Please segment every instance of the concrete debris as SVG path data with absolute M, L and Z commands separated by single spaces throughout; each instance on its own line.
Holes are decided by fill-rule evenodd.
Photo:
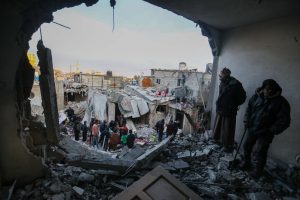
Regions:
M 227 198 L 230 200 L 240 200 L 240 197 L 234 194 L 227 194 Z
M 69 101 L 67 106 L 66 106 L 67 108 L 71 107 L 74 111 L 74 114 L 82 119 L 84 116 L 85 112 L 87 108 L 87 104 L 86 101 L 76 102 L 71 102 Z
M 78 181 L 85 182 L 91 182 L 95 179 L 94 176 L 86 173 L 81 173 L 78 178 Z
M 153 168 L 160 165 L 160 168 L 166 169 L 183 184 L 186 184 L 195 193 L 203 199 L 247 199 L 251 200 L 258 199 L 282 199 L 291 200 L 300 198 L 299 183 L 298 178 L 300 174 L 299 169 L 292 165 L 285 168 L 278 164 L 273 162 L 271 167 L 266 169 L 267 174 L 257 180 L 252 179 L 246 172 L 236 169 L 231 171 L 227 168 L 232 156 L 223 152 L 220 147 L 211 140 L 207 140 L 200 135 L 193 135 L 192 137 L 186 136 L 171 138 L 165 138 L 161 143 L 149 145 L 149 143 L 143 147 L 137 146 L 133 149 L 123 148 L 124 152 L 120 153 L 118 158 L 112 156 L 118 153 L 110 153 L 88 147 L 88 145 L 72 140 L 69 136 L 65 136 L 59 145 L 58 149 L 65 152 L 66 156 L 60 163 L 55 164 L 48 159 L 49 176 L 44 179 L 39 179 L 24 187 L 25 188 L 16 187 L 12 195 L 12 199 L 110 199 L 117 198 L 118 193 L 128 190 L 137 183 Z M 163 187 L 169 188 L 174 194 L 179 195 L 168 186 L 167 182 L 161 180 L 148 189 L 154 199 L 156 194 L 162 194 L 161 189 Z M 57 152 L 57 147 L 52 149 Z M 167 193 L 167 195 L 172 195 L 173 193 Z M 158 188 L 160 192 L 155 192 Z
M 198 188 L 199 191 L 204 194 L 215 199 L 221 199 L 224 195 L 225 197 L 225 190 L 221 188 L 216 186 L 212 186 L 208 187 L 201 185 L 199 185 Z
M 216 173 L 212 170 L 210 169 L 208 169 L 209 181 L 211 182 L 215 182 L 217 179 Z
M 180 159 L 181 160 L 174 160 L 166 163 L 166 165 L 175 169 L 185 169 L 190 167 L 188 163 Z
M 62 194 L 57 194 L 52 196 L 51 200 L 65 200 L 65 195 L 61 193 Z
M 57 182 L 52 183 L 50 187 L 50 191 L 55 194 L 62 192 L 61 191 L 61 184 L 58 180 Z
M 137 145 L 138 146 L 136 146 L 132 149 L 128 150 L 122 157 L 119 157 L 127 160 L 134 160 L 143 154 L 144 154 L 146 150 L 141 148 L 141 147 Z
M 246 196 L 247 196 L 249 200 L 271 200 L 271 198 L 264 192 L 257 192 L 259 193 L 254 193 L 246 194 Z
M 84 191 L 85 190 L 79 187 L 75 186 L 74 185 L 73 189 L 76 193 L 77 194 L 81 196 L 82 194 L 83 196 Z
M 127 188 L 119 184 L 113 182 L 109 184 L 113 185 L 112 186 L 120 190 L 121 191 L 125 190 Z

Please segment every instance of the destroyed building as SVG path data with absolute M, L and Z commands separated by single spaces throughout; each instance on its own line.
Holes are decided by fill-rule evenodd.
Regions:
M 222 67 L 229 66 L 236 77 L 243 78 L 243 83 L 249 98 L 254 92 L 257 85 L 267 78 L 274 78 L 285 88 L 284 93 L 291 105 L 292 111 L 292 119 L 291 126 L 281 135 L 276 138 L 272 144 L 270 151 L 270 157 L 277 161 L 272 165 L 274 170 L 281 163 L 291 168 L 280 168 L 282 175 L 286 174 L 284 179 L 277 177 L 275 181 L 275 190 L 261 186 L 236 172 L 240 178 L 236 179 L 229 172 L 223 173 L 224 166 L 220 160 L 223 156 L 216 155 L 214 150 L 208 150 L 211 154 L 200 152 L 199 154 L 212 160 L 198 159 L 192 158 L 190 162 L 195 168 L 177 173 L 177 178 L 186 177 L 183 181 L 192 183 L 190 187 L 202 194 L 210 195 L 211 198 L 220 198 L 217 194 L 225 194 L 227 198 L 238 199 L 244 197 L 244 193 L 237 185 L 241 186 L 244 180 L 248 180 L 252 188 L 259 189 L 260 193 L 249 193 L 249 199 L 257 199 L 259 195 L 261 199 L 274 198 L 281 198 L 293 194 L 294 200 L 300 197 L 293 192 L 299 190 L 299 176 L 290 170 L 286 170 L 299 166 L 300 117 L 299 94 L 297 90 L 300 86 L 299 78 L 300 48 L 299 42 L 300 34 L 300 2 L 296 0 L 254 0 L 250 1 L 228 0 L 224 1 L 210 0 L 197 0 L 188 1 L 176 0 L 170 1 L 144 0 L 182 16 L 196 23 L 201 29 L 202 34 L 207 37 L 214 56 L 211 86 L 207 109 L 214 113 L 215 109 L 214 103 L 218 93 L 218 80 L 217 75 Z M 40 60 L 45 68 L 41 79 L 43 104 L 47 126 L 47 130 L 42 126 L 38 126 L 28 118 L 28 101 L 34 78 L 34 71 L 27 60 L 28 43 L 33 33 L 37 31 L 41 24 L 53 21 L 52 13 L 60 9 L 71 7 L 84 3 L 88 6 L 95 4 L 98 0 L 54 0 L 32 0 L 28 1 L 14 0 L 0 2 L 1 17 L 1 55 L 0 64 L 5 74 L 0 79 L 0 87 L 3 94 L 0 99 L 1 124 L 0 139 L 1 152 L 0 157 L 0 174 L 1 186 L 8 185 L 23 185 L 29 184 L 26 190 L 22 190 L 19 194 L 32 195 L 33 188 L 42 187 L 51 189 L 51 194 L 57 198 L 63 198 L 73 191 L 79 196 L 85 192 L 75 184 L 78 182 L 71 177 L 80 176 L 80 181 L 85 183 L 101 177 L 101 182 L 93 183 L 99 187 L 108 181 L 107 176 L 103 176 L 103 171 L 90 171 L 94 177 L 82 173 L 88 172 L 80 168 L 64 167 L 49 167 L 54 182 L 37 180 L 46 174 L 45 157 L 45 148 L 58 143 L 59 139 L 57 106 L 54 86 L 51 51 L 40 44 Z M 242 105 L 237 119 L 237 133 L 242 133 L 242 114 L 245 110 L 246 105 Z M 211 180 L 210 187 L 199 187 L 207 179 Z M 282 197 L 275 196 L 280 188 L 285 188 Z M 134 180 L 141 178 L 145 174 L 138 172 L 134 175 Z M 298 189 L 290 188 L 286 181 L 294 182 Z M 107 197 L 113 198 L 111 187 L 106 190 Z M 98 195 L 98 191 L 86 183 L 88 189 Z M 64 178 L 68 183 L 67 187 L 59 184 Z M 184 150 L 190 148 L 190 142 L 186 140 Z M 190 155 L 197 155 L 196 150 L 185 152 Z M 127 180 L 122 183 L 127 186 L 132 180 Z M 26 126 L 30 126 L 30 131 L 25 131 Z M 212 170 L 218 168 L 218 175 Z M 230 189 L 234 182 L 236 189 Z M 223 179 L 223 183 L 213 183 Z M 37 191 L 35 195 L 39 196 L 41 192 Z M 242 134 L 237 134 L 238 141 Z M 66 194 L 59 193 L 64 189 Z
M 201 102 L 206 103 L 207 101 L 210 83 L 211 79 L 211 74 L 204 72 L 198 72 L 197 69 L 180 69 L 176 70 L 164 69 L 151 69 L 151 76 L 153 77 L 156 86 L 160 86 L 162 88 L 168 88 L 170 92 L 172 92 L 179 95 L 181 88 L 186 87 L 185 91 L 180 97 L 188 96 L 192 100 L 196 102 Z
M 120 89 L 123 87 L 124 83 L 123 79 L 125 78 L 121 76 L 114 76 L 111 74 L 106 75 L 98 74 L 94 74 L 80 73 L 74 75 L 74 82 L 82 84 L 92 88 L 112 89 Z

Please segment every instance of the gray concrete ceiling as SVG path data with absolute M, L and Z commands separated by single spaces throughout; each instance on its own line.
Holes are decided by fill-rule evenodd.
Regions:
M 249 24 L 256 22 L 288 15 L 296 13 L 300 13 L 300 0 L 143 0 L 173 12 L 195 22 L 199 20 L 203 22 L 213 26 L 219 29 L 227 29 Z

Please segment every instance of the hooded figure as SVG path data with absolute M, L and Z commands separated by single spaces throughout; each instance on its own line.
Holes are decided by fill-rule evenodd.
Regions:
M 241 166 L 243 169 L 248 170 L 252 168 L 252 163 L 254 168 L 250 173 L 253 177 L 257 178 L 261 176 L 264 167 L 266 163 L 268 149 L 275 135 L 279 134 L 289 127 L 290 123 L 290 106 L 287 100 L 281 95 L 282 89 L 277 82 L 272 79 L 266 79 L 263 83 L 261 87 L 257 89 L 255 94 L 250 98 L 247 109 L 245 114 L 244 123 L 246 128 L 248 128 L 248 132 L 246 140 L 244 144 L 244 160 Z M 253 154 L 253 163 L 251 161 L 251 155 L 253 148 L 256 143 L 256 145 Z

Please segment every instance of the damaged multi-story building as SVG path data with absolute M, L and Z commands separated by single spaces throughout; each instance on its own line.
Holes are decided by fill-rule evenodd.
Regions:
M 300 0 L 253 0 L 249 1 L 231 0 L 222 1 L 212 0 L 195 0 L 189 1 L 175 0 L 171 1 L 145 0 L 148 2 L 182 16 L 194 22 L 201 28 L 202 35 L 206 36 L 211 47 L 213 56 L 212 78 L 207 108 L 214 115 L 215 108 L 214 104 L 218 93 L 218 80 L 217 75 L 221 68 L 230 67 L 233 75 L 241 80 L 249 98 L 264 79 L 273 78 L 277 80 L 283 88 L 284 95 L 290 103 L 292 110 L 290 127 L 281 135 L 275 138 L 270 149 L 270 157 L 287 164 L 291 163 L 299 166 L 299 156 L 300 150 L 299 143 L 300 117 L 299 94 L 296 90 L 300 87 L 299 76 L 300 70 L 299 66 L 300 60 Z M 58 143 L 59 138 L 57 106 L 53 75 L 51 53 L 50 49 L 45 48 L 41 42 L 38 46 L 41 71 L 40 83 L 45 117 L 47 128 L 30 121 L 30 105 L 28 101 L 34 78 L 34 69 L 30 66 L 27 56 L 27 52 L 29 48 L 28 42 L 33 34 L 44 23 L 49 23 L 53 21 L 53 12 L 64 8 L 71 7 L 84 3 L 88 6 L 95 4 L 98 0 L 32 0 L 28 1 L 14 0 L 12 1 L 1 1 L 0 5 L 1 15 L 1 56 L 0 63 L 3 73 L 0 79 L 0 87 L 2 94 L 0 101 L 1 122 L 0 143 L 1 148 L 0 159 L 0 176 L 2 184 L 11 183 L 17 179 L 19 184 L 24 184 L 45 175 L 44 159 L 47 146 Z M 242 105 L 237 118 L 236 139 L 240 139 L 243 127 L 243 115 L 246 105 Z M 30 132 L 23 130 L 29 126 Z

